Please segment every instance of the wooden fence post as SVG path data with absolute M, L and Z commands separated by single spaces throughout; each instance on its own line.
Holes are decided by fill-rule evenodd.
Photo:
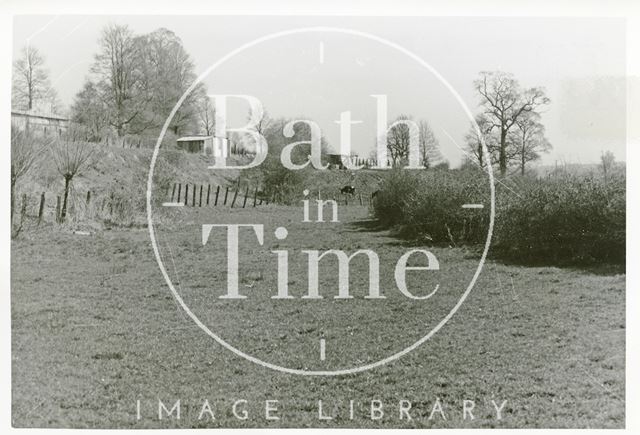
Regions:
M 171 202 L 173 203 L 176 190 L 176 183 L 173 183 L 173 187 L 171 197 Z
M 210 200 L 210 193 L 211 187 L 209 183 L 208 185 L 206 201 L 206 205 L 209 206 Z
M 203 189 L 203 185 L 200 185 L 199 200 L 199 207 L 202 207 L 202 199 Z
M 243 208 L 245 208 L 247 200 L 248 192 L 249 188 L 248 184 L 245 191 L 245 193 L 243 203 L 242 209 Z
M 218 202 L 218 199 L 220 190 L 220 186 L 218 185 L 216 190 L 214 206 L 217 206 Z
M 254 191 L 253 202 L 253 207 L 256 207 L 257 195 L 258 188 L 256 187 Z
M 86 200 L 86 204 L 84 204 L 88 207 L 90 203 L 91 199 L 91 191 L 89 190 L 87 191 Z
M 45 192 L 42 192 L 41 195 L 39 208 L 38 215 L 38 224 L 39 226 L 42 221 L 44 208 L 45 202 Z
M 227 201 L 228 196 L 229 188 L 227 185 L 225 192 L 224 201 L 223 205 L 225 205 L 226 207 Z
M 238 194 L 238 189 L 236 189 L 234 193 L 233 199 L 231 204 L 231 208 L 233 208 Z
M 359 197 L 359 201 L 361 207 L 363 204 L 362 198 L 362 194 L 360 192 Z
M 56 215 L 55 219 L 56 223 L 58 223 L 60 222 L 61 204 L 61 198 L 58 194 L 57 198 L 56 209 Z
M 193 187 L 192 198 L 192 206 L 195 207 L 196 201 L 196 193 L 197 187 L 194 183 Z
M 187 206 L 188 204 L 189 185 L 190 184 L 187 184 L 189 183 L 185 184 L 185 190 L 184 201 L 184 205 Z

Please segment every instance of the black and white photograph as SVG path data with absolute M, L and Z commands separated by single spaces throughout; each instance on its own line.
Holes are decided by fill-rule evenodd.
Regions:
M 79 2 L 22 9 L 12 0 L 4 7 L 2 130 L 4 143 L 6 228 L 3 248 L 5 341 L 4 426 L 16 429 L 630 429 L 635 421 L 631 371 L 638 361 L 631 336 L 638 300 L 633 296 L 634 248 L 628 238 L 638 214 L 626 209 L 637 201 L 632 147 L 640 144 L 637 119 L 638 63 L 628 55 L 635 48 L 631 2 L 611 1 L 611 9 L 566 8 L 559 12 L 525 9 L 506 15 L 492 13 L 500 2 L 479 2 L 465 13 L 383 3 L 383 9 L 344 12 L 340 9 L 215 11 L 201 3 L 172 4 L 174 12 L 123 6 L 88 11 Z

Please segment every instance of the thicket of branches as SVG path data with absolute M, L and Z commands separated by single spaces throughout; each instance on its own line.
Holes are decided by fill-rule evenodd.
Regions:
M 169 30 L 162 28 L 148 34 L 136 35 L 127 25 L 110 25 L 103 29 L 95 58 L 88 77 L 76 97 L 71 110 L 72 120 L 86 127 L 86 141 L 100 141 L 114 131 L 117 141 L 129 135 L 148 136 L 157 136 L 174 106 L 196 78 L 193 61 L 184 48 L 179 37 Z M 172 119 L 169 130 L 174 136 L 203 130 L 210 134 L 212 126 L 211 119 L 202 119 L 211 113 L 204 86 L 200 85 L 189 94 Z
M 70 129 L 66 134 L 55 140 L 49 148 L 49 151 L 57 172 L 63 178 L 64 184 L 64 190 L 62 206 L 60 213 L 58 217 L 61 224 L 65 221 L 67 214 L 69 194 L 72 183 L 75 177 L 79 175 L 89 167 L 94 162 L 97 157 L 97 149 L 95 145 L 88 143 L 82 139 L 79 132 L 74 129 Z
M 45 66 L 45 59 L 37 48 L 27 44 L 22 50 L 13 64 L 12 89 L 12 109 L 29 111 L 38 108 L 38 105 L 47 104 L 51 110 L 55 112 L 60 106 L 56 91 L 51 84 L 49 71 Z
M 22 212 L 14 229 L 14 219 L 16 204 L 16 189 L 18 182 L 33 170 L 38 160 L 51 142 L 50 140 L 36 137 L 12 125 L 11 134 L 11 158 L 10 205 L 10 219 L 12 231 L 12 237 L 16 237 L 21 232 L 24 218 Z
M 543 89 L 538 87 L 522 88 L 512 74 L 497 71 L 493 72 L 482 72 L 479 79 L 474 82 L 474 87 L 480 99 L 481 112 L 475 118 L 480 131 L 473 124 L 465 138 L 471 162 L 483 168 L 490 163 L 498 169 L 498 174 L 504 177 L 512 170 L 524 175 L 528 164 L 540 158 L 541 154 L 547 152 L 552 148 L 545 136 L 545 130 L 540 117 L 542 108 L 551 102 Z M 484 138 L 489 155 L 485 155 L 480 138 Z
M 511 261 L 559 265 L 576 264 L 624 264 L 626 232 L 626 178 L 624 170 L 620 168 L 601 170 L 582 175 L 559 171 L 546 177 L 516 177 L 496 184 L 496 213 L 490 254 Z M 422 243 L 461 246 L 481 247 L 486 239 L 489 220 L 489 208 L 470 210 L 461 208 L 461 203 L 487 203 L 489 192 L 485 174 L 479 168 L 468 167 L 463 169 L 447 171 L 413 171 L 395 170 L 384 179 L 374 204 L 374 214 L 383 226 L 396 228 L 399 235 L 418 240 Z
M 387 134 L 387 151 L 391 166 L 396 167 L 407 166 L 409 162 L 410 148 L 411 140 L 415 141 L 418 145 L 419 164 L 426 169 L 442 163 L 444 160 L 439 149 L 439 143 L 429 124 L 426 120 L 422 120 L 415 122 L 411 116 L 403 114 L 397 117 L 393 122 Z
M 291 120 L 282 118 L 276 119 L 270 119 L 266 113 L 263 119 L 256 127 L 257 131 L 264 136 L 268 144 L 268 153 L 263 163 L 257 167 L 244 171 L 243 175 L 257 182 L 262 188 L 262 195 L 271 198 L 280 203 L 290 204 L 295 200 L 299 199 L 303 183 L 308 171 L 312 171 L 310 162 L 308 169 L 298 170 L 291 170 L 283 166 L 281 159 L 281 154 L 284 147 L 295 142 L 309 141 L 311 136 L 311 130 L 308 124 L 302 122 L 296 123 L 293 127 L 293 135 L 288 137 L 283 133 L 285 127 Z M 301 165 L 308 162 L 312 147 L 308 144 L 299 144 L 292 148 L 291 156 L 292 164 Z M 322 138 L 321 145 L 321 162 L 326 165 L 327 144 Z

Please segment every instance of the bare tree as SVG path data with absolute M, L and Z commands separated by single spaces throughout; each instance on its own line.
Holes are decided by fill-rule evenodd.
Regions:
M 215 132 L 215 123 L 216 115 L 214 106 L 211 103 L 210 96 L 205 95 L 200 101 L 199 110 L 200 126 L 207 136 L 212 136 Z
M 476 161 L 479 167 L 484 168 L 486 164 L 486 158 L 482 144 L 482 133 L 481 131 L 480 135 L 476 129 L 476 126 L 472 123 L 467 134 L 465 136 L 465 141 L 469 150 L 469 161 Z M 476 117 L 476 122 L 482 131 L 482 125 L 481 122 L 483 118 L 480 116 Z
M 485 168 L 487 164 L 496 165 L 499 146 L 499 139 L 496 133 L 492 128 L 489 120 L 483 113 L 476 116 L 475 122 L 479 128 L 480 132 L 476 129 L 476 125 L 471 125 L 468 132 L 465 136 L 465 140 L 471 159 L 481 168 Z M 488 156 L 484 151 L 482 144 L 483 139 L 487 149 Z
M 419 147 L 421 159 L 421 163 L 425 168 L 429 168 L 437 164 L 443 160 L 439 150 L 439 143 L 435 135 L 426 120 L 420 120 L 418 124 L 419 138 Z
M 40 155 L 42 150 L 50 143 L 46 142 L 40 145 L 37 138 L 25 131 L 19 130 L 16 126 L 12 126 L 11 135 L 11 220 L 13 223 L 13 219 L 15 204 L 15 190 L 18 180 L 29 172 Z M 48 141 L 48 139 L 41 139 Z
M 255 128 L 256 132 L 262 135 L 264 135 L 266 131 L 269 127 L 271 124 L 271 119 L 269 116 L 268 112 L 264 109 L 262 118 L 259 121 L 255 126 Z M 251 113 L 250 111 L 247 118 L 250 119 Z
M 412 131 L 407 124 L 401 123 L 393 126 L 387 133 L 387 148 L 390 159 L 393 167 L 405 164 L 409 158 L 409 153 L 412 136 Z M 394 122 L 403 121 L 411 121 L 411 117 L 407 115 L 401 115 L 396 118 Z M 414 140 L 420 140 L 417 136 Z
M 99 86 L 108 116 L 109 124 L 115 128 L 119 138 L 124 137 L 130 125 L 137 118 L 142 116 L 149 99 L 149 93 L 141 67 L 141 48 L 143 44 L 137 40 L 128 26 L 116 25 L 109 25 L 102 32 L 99 44 L 99 51 L 95 58 L 95 62 L 91 70 L 97 77 Z
M 75 176 L 79 175 L 88 167 L 92 164 L 95 156 L 95 150 L 94 146 L 79 140 L 72 133 L 67 136 L 57 140 L 52 148 L 52 157 L 58 172 L 64 179 L 64 195 L 62 208 L 59 221 L 64 222 L 66 217 L 69 192 L 71 184 Z
M 34 46 L 27 45 L 22 50 L 19 58 L 14 62 L 12 86 L 13 100 L 12 104 L 15 109 L 32 110 L 38 100 L 47 100 L 51 105 L 51 110 L 55 109 L 58 103 L 56 94 L 50 83 L 49 71 L 45 67 L 45 62 L 44 58 Z
M 546 96 L 543 89 L 535 87 L 523 90 L 512 74 L 496 71 L 498 72 L 480 72 L 480 79 L 474 81 L 474 87 L 482 99 L 481 104 L 484 109 L 484 114 L 491 129 L 497 129 L 499 141 L 498 154 L 498 164 L 501 176 L 506 175 L 509 162 L 508 137 L 509 132 L 519 118 L 528 112 L 534 112 L 542 106 L 548 104 L 550 100 Z
M 612 151 L 606 151 L 601 154 L 601 166 L 605 180 L 606 182 L 607 178 L 615 164 L 615 157 Z
M 245 134 L 233 133 L 228 136 L 231 149 L 235 150 L 238 153 L 242 153 L 254 148 L 255 148 L 253 139 L 247 144 L 246 140 L 247 138 Z M 272 126 L 272 121 L 268 114 L 269 113 L 265 110 L 262 117 L 252 128 L 259 134 L 265 136 Z M 247 115 L 247 123 L 251 120 L 252 111 L 249 111 Z M 214 125 L 217 120 L 214 110 Z M 281 132 L 283 127 L 282 126 L 280 130 Z
M 73 104 L 71 108 L 71 120 L 76 123 L 85 127 L 87 133 L 85 139 L 92 142 L 98 142 L 102 140 L 105 134 L 105 130 L 109 123 L 107 108 L 95 83 L 87 79 L 82 89 L 76 96 Z
M 149 107 L 139 122 L 143 120 L 156 129 L 160 128 L 178 101 L 197 77 L 195 73 L 195 66 L 189 55 L 185 49 L 180 38 L 173 32 L 165 28 L 160 28 L 148 34 L 135 37 L 140 46 L 140 59 L 139 66 L 143 75 L 143 82 L 146 86 L 149 97 Z M 200 111 L 200 103 L 202 98 L 207 96 L 203 84 L 199 83 L 185 98 L 171 120 L 169 128 L 176 136 L 190 127 L 197 127 Z M 143 127 L 148 128 L 144 123 Z
M 130 135 L 156 134 L 160 129 L 176 104 L 196 78 L 195 67 L 181 40 L 172 31 L 162 28 L 145 35 L 135 35 L 128 26 L 110 25 L 103 29 L 99 42 L 99 48 L 89 77 L 82 91 L 77 95 L 73 110 L 73 118 L 84 124 L 89 124 L 91 131 L 101 130 L 98 126 L 105 125 L 113 128 L 121 140 Z M 176 135 L 188 130 L 199 129 L 201 99 L 206 96 L 204 84 L 198 84 L 185 98 L 171 119 L 169 130 Z
M 535 112 L 526 112 L 515 121 L 518 128 L 513 131 L 514 142 L 518 144 L 518 161 L 521 175 L 525 175 L 526 165 L 529 162 L 534 161 L 540 158 L 540 153 L 548 152 L 552 147 L 545 135 L 545 128 L 540 122 L 540 115 Z

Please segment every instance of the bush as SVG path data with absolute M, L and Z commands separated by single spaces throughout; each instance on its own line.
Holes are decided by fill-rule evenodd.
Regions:
M 516 261 L 545 262 L 556 264 L 624 263 L 625 257 L 626 213 L 625 209 L 626 179 L 623 172 L 605 179 L 594 175 L 562 175 L 548 178 L 524 177 L 496 183 L 496 212 L 491 252 L 505 259 Z M 466 203 L 489 203 L 489 190 L 486 175 L 476 170 L 460 170 L 392 171 L 381 185 L 381 190 L 374 202 L 374 214 L 383 226 L 397 228 L 402 236 L 438 243 L 480 245 L 485 242 L 490 208 L 470 211 L 460 207 Z
M 244 177 L 260 185 L 264 196 L 277 203 L 291 205 L 301 198 L 301 186 L 307 175 L 311 169 L 305 170 L 305 174 L 300 173 L 304 170 L 292 170 L 283 166 L 280 159 L 283 148 L 291 143 L 308 140 L 311 133 L 308 125 L 301 123 L 296 124 L 294 135 L 290 138 L 283 135 L 283 126 L 288 122 L 284 118 L 272 121 L 263 134 L 268 144 L 268 153 L 263 163 L 259 166 L 242 172 Z M 293 149 L 291 156 L 293 163 L 298 165 L 303 164 L 307 161 L 311 149 L 309 144 L 300 144 Z
M 489 212 L 488 208 L 471 212 L 461 207 L 464 203 L 487 203 L 489 195 L 489 189 L 486 177 L 480 171 L 466 170 L 414 170 L 399 169 L 393 171 L 386 177 L 374 202 L 374 214 L 384 226 L 397 226 L 401 235 L 408 237 L 423 238 L 434 243 L 463 244 L 481 243 L 486 237 Z
M 506 194 L 505 189 L 500 190 L 493 248 L 496 253 L 506 258 L 528 261 L 542 260 L 556 264 L 569 263 L 625 263 L 626 214 L 625 206 L 626 180 L 624 174 L 608 178 L 606 182 L 603 177 L 566 175 L 542 179 L 529 178 L 516 189 L 517 194 Z

